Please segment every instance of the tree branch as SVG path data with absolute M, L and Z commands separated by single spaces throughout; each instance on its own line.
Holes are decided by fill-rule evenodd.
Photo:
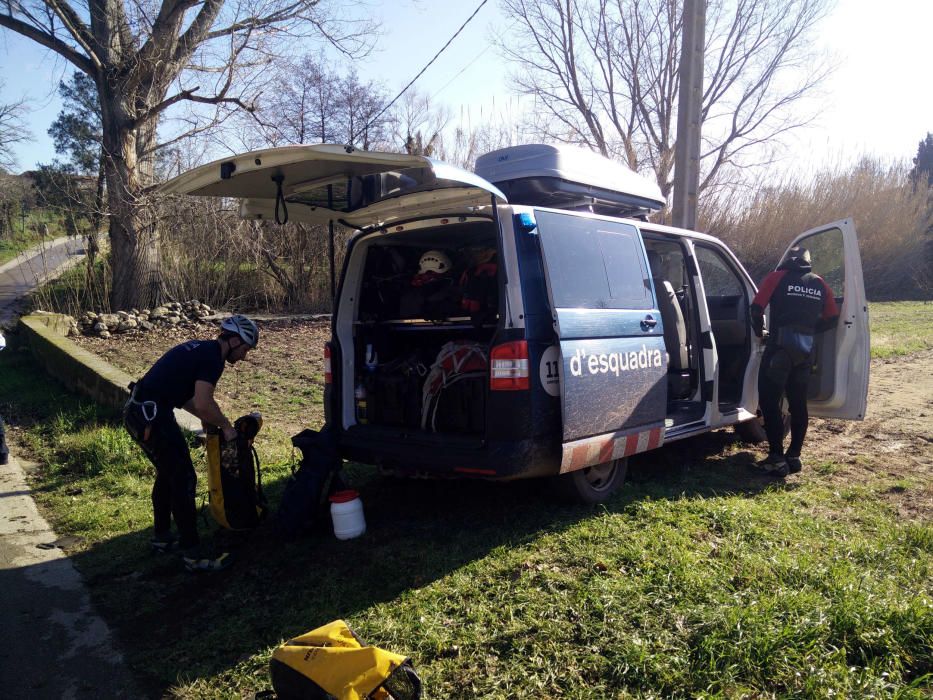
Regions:
M 98 69 L 101 67 L 101 62 L 95 48 L 95 42 L 88 26 L 84 23 L 71 6 L 58 0 L 45 0 L 48 7 L 52 9 L 62 22 L 65 27 L 77 43 L 81 46 Z
M 211 38 L 209 31 L 223 6 L 225 0 L 206 0 L 203 6 L 185 33 L 179 39 L 171 59 L 174 62 L 186 61 L 197 46 L 207 39 Z
M 50 32 L 40 29 L 7 14 L 0 14 L 0 27 L 5 27 L 55 52 L 67 60 L 83 72 L 93 77 L 97 71 L 97 65 L 88 57 L 81 54 Z

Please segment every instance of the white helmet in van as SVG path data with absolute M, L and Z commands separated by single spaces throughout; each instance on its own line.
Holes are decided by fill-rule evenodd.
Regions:
M 439 274 L 443 274 L 450 271 L 452 264 L 448 255 L 444 252 L 440 250 L 429 250 L 422 255 L 419 261 L 419 274 L 423 274 L 427 272 L 433 272 Z

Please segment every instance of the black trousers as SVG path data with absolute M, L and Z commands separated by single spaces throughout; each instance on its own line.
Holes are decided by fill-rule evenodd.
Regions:
M 138 439 L 128 427 L 128 432 L 141 447 L 155 468 L 156 476 L 152 491 L 155 535 L 162 535 L 170 532 L 173 517 L 179 536 L 179 546 L 184 549 L 196 546 L 199 542 L 197 527 L 196 488 L 197 479 L 188 447 L 181 430 L 175 421 L 171 407 L 160 406 L 156 418 L 151 424 L 151 430 L 147 440 Z M 131 405 L 124 411 L 124 421 L 126 424 L 128 411 L 140 411 L 138 407 Z
M 808 384 L 812 366 L 809 362 L 793 365 L 786 356 L 776 358 L 776 354 L 785 352 L 773 346 L 768 346 L 764 352 L 758 378 L 759 401 L 771 454 L 781 455 L 785 454 L 783 448 L 784 426 L 781 405 L 782 400 L 786 394 L 789 407 L 790 417 L 791 440 L 786 454 L 799 458 L 808 426 L 807 396 Z
M 2 417 L 0 415 L 0 465 L 6 464 L 8 461 L 8 457 L 9 453 L 5 437 L 5 429 Z

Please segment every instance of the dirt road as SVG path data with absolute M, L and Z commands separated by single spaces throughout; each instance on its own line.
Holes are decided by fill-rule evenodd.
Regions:
M 805 448 L 812 461 L 830 461 L 839 467 L 830 476 L 841 483 L 860 481 L 870 474 L 918 482 L 921 488 L 904 488 L 894 485 L 888 495 L 905 518 L 928 519 L 933 515 L 933 349 L 911 355 L 872 362 L 867 417 L 863 422 L 812 420 Z

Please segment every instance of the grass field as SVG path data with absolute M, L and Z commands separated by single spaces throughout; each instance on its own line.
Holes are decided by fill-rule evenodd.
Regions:
M 387 479 L 350 464 L 347 477 L 361 491 L 370 531 L 357 541 L 337 542 L 323 523 L 318 535 L 283 544 L 266 525 L 246 537 L 222 536 L 240 560 L 233 569 L 211 578 L 181 574 L 176 560 L 149 555 L 151 468 L 109 413 L 62 391 L 41 373 L 24 352 L 0 353 L 0 412 L 16 425 L 16 436 L 41 466 L 34 476 L 37 499 L 58 533 L 81 537 L 71 554 L 91 589 L 94 602 L 116 629 L 131 667 L 153 694 L 189 698 L 230 698 L 268 687 L 267 665 L 271 651 L 281 640 L 341 617 L 369 642 L 411 656 L 432 698 L 825 697 L 930 697 L 933 687 L 933 533 L 929 520 L 903 517 L 891 496 L 928 487 L 912 474 L 891 474 L 890 455 L 861 454 L 853 459 L 859 478 L 835 478 L 847 466 L 830 460 L 808 465 L 804 478 L 781 485 L 750 472 L 748 462 L 760 455 L 737 443 L 730 430 L 675 444 L 632 462 L 630 483 L 603 507 L 591 509 L 560 505 L 541 483 L 426 482 Z M 889 357 L 933 347 L 931 304 L 872 304 L 873 357 Z M 286 461 L 264 465 L 270 499 L 276 503 L 289 467 Z
M 871 303 L 869 308 L 872 338 L 872 357 L 882 358 L 906 354 L 933 347 L 933 301 L 921 302 L 883 302 Z

